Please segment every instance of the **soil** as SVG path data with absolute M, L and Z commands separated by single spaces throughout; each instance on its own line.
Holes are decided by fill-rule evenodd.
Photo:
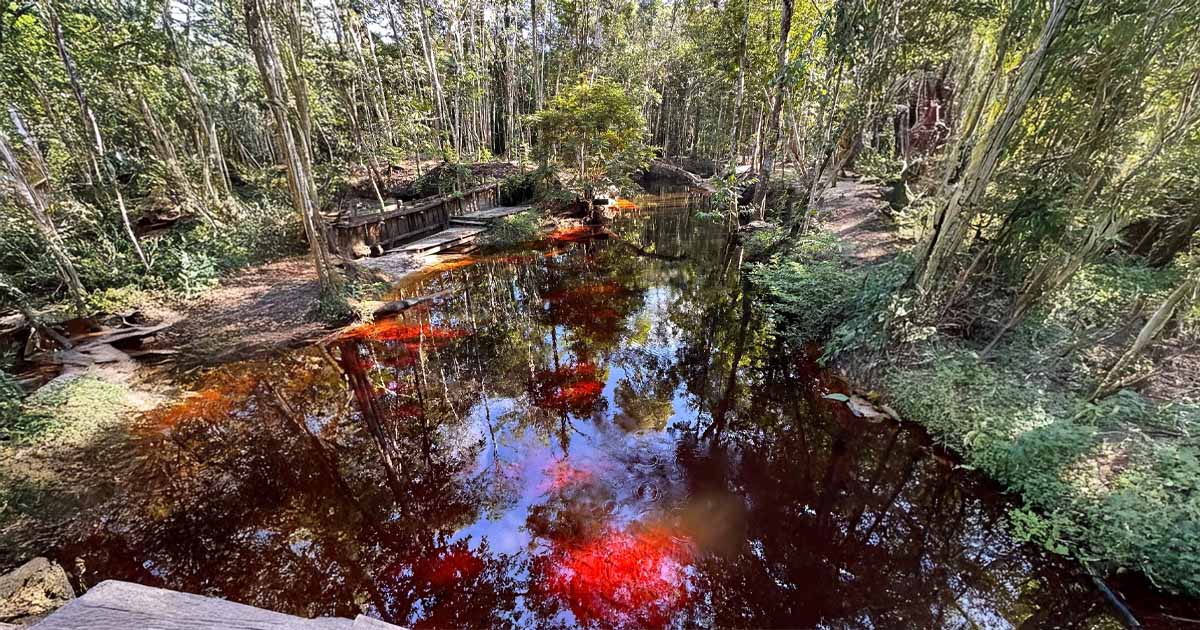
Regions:
M 311 315 L 320 295 L 320 287 L 311 263 L 307 258 L 291 258 L 247 269 L 225 280 L 198 300 L 184 305 L 176 312 L 169 311 L 157 314 L 165 321 L 174 321 L 147 347 L 177 350 L 176 364 L 182 367 L 211 366 L 256 357 L 301 345 L 329 333 L 330 326 L 316 319 Z
M 818 218 L 824 228 L 839 238 L 848 257 L 859 264 L 864 265 L 885 262 L 895 256 L 902 248 L 902 241 L 889 215 L 890 206 L 886 200 L 886 188 L 882 184 L 860 179 L 842 179 L 826 192 L 818 206 L 819 212 Z

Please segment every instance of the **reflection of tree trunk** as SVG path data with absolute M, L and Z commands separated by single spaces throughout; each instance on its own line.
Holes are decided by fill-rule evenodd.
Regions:
M 745 351 L 745 343 L 752 312 L 748 287 L 743 286 L 741 299 L 742 303 L 742 316 L 733 356 L 726 385 L 725 393 L 717 404 L 713 414 L 714 418 L 713 424 L 705 432 L 705 437 L 712 433 L 715 440 L 719 441 L 725 427 L 729 408 L 734 404 L 737 393 L 737 385 L 738 367 Z
M 373 388 L 367 376 L 357 352 L 357 346 L 351 342 L 338 343 L 340 354 L 340 363 L 353 392 L 364 421 L 378 448 L 385 471 L 388 483 L 398 502 L 404 495 L 404 486 L 399 476 L 400 467 L 396 462 L 394 448 L 383 427 L 383 415 L 379 410 Z
M 879 455 L 879 461 L 871 475 L 869 485 L 866 489 L 862 503 L 853 517 L 848 520 L 849 526 L 847 531 L 852 533 L 856 531 L 869 501 L 873 497 L 882 474 L 886 469 L 898 439 L 901 431 L 900 427 L 896 427 L 893 431 L 887 445 Z
M 907 485 L 915 470 L 917 463 L 921 456 L 921 451 L 914 451 L 913 455 L 910 459 L 902 475 L 899 480 L 895 489 L 885 504 L 875 517 L 871 525 L 860 539 L 863 544 L 867 543 L 871 538 L 875 531 L 896 501 L 903 490 Z

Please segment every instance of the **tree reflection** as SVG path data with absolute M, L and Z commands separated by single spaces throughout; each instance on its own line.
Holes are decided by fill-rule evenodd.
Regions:
M 421 308 L 354 330 L 329 344 L 216 371 L 200 379 L 195 397 L 142 419 L 136 482 L 59 556 L 67 567 L 81 557 L 85 584 L 114 577 L 213 595 L 294 614 L 354 616 L 360 612 L 413 627 L 611 627 L 714 626 L 935 627 L 1043 624 L 1086 627 L 1104 614 L 1095 597 L 1057 563 L 1014 543 L 995 524 L 1004 511 L 990 489 L 953 470 L 918 431 L 888 423 L 870 424 L 820 396 L 837 386 L 812 364 L 774 348 L 739 270 L 740 249 L 718 228 L 709 233 L 688 212 L 635 213 L 612 228 L 620 240 L 576 238 L 543 251 L 479 258 L 398 289 L 397 297 L 442 294 Z

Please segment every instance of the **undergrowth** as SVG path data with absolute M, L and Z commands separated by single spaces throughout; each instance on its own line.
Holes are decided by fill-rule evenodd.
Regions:
M 497 249 L 512 247 L 536 240 L 541 234 L 541 214 L 531 210 L 505 217 L 493 223 L 488 231 L 481 237 L 481 243 L 488 248 Z
M 921 422 L 937 440 L 961 454 L 967 467 L 978 469 L 1020 496 L 1028 507 L 1013 514 L 1013 531 L 1057 553 L 1073 552 L 1078 558 L 1113 569 L 1138 569 L 1162 587 L 1200 593 L 1200 577 L 1193 569 L 1200 561 L 1200 483 L 1200 408 L 1194 405 L 1160 406 L 1131 391 L 1095 403 L 1017 367 L 984 363 L 971 351 L 949 346 L 938 349 L 935 361 L 920 367 L 892 369 L 884 383 L 901 415 Z
M 1200 405 L 1190 402 L 1162 404 L 1129 390 L 1093 403 L 1086 400 L 1096 377 L 1094 364 L 1068 360 L 1067 349 L 1095 345 L 1087 335 L 1113 329 L 1140 295 L 1153 305 L 1175 282 L 1170 273 L 1112 261 L 1084 269 L 1048 308 L 1034 314 L 986 362 L 977 355 L 971 341 L 949 337 L 912 316 L 913 297 L 902 288 L 910 268 L 905 258 L 861 270 L 841 264 L 831 243 L 814 237 L 787 254 L 750 269 L 751 278 L 763 293 L 764 305 L 774 327 L 796 345 L 825 341 L 825 360 L 834 359 L 856 379 L 880 388 L 900 414 L 925 426 L 935 440 L 960 454 L 966 468 L 979 470 L 1024 500 L 1022 506 L 1011 511 L 1007 523 L 1013 534 L 1055 553 L 1072 555 L 1099 570 L 1139 570 L 1162 588 L 1194 594 L 1200 589 L 1200 460 Z
M 799 238 L 794 247 L 764 263 L 754 264 L 750 270 L 750 280 L 763 294 L 763 306 L 780 331 L 791 341 L 798 344 L 824 340 L 836 326 L 848 317 L 860 283 L 857 273 L 847 268 L 839 255 L 837 241 L 827 233 Z

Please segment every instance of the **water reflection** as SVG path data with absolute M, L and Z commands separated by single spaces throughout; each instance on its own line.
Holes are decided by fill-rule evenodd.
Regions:
M 141 424 L 137 481 L 79 541 L 57 553 L 66 566 L 80 566 L 85 584 L 114 577 L 222 597 L 303 616 L 366 614 L 414 627 L 679 627 L 704 626 L 877 627 L 1116 627 L 1095 596 L 1066 568 L 1010 540 L 996 524 L 1003 512 L 992 492 L 960 474 L 916 429 L 856 419 L 820 396 L 839 385 L 807 361 L 778 351 L 737 272 L 741 250 L 726 238 L 660 199 L 622 210 L 626 217 L 608 234 L 560 233 L 539 251 L 474 259 L 399 289 L 407 297 L 445 291 L 444 296 L 399 318 L 361 327 L 326 345 L 220 370 L 204 377 L 191 401 L 149 414 Z

